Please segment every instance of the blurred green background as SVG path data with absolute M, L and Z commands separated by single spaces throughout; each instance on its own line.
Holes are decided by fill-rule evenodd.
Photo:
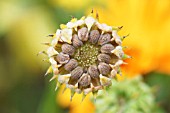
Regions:
M 42 62 L 42 59 L 46 57 L 42 55 L 38 56 L 37 55 L 38 52 L 46 49 L 46 46 L 42 45 L 41 43 L 50 41 L 49 40 L 46 35 L 55 33 L 56 29 L 59 28 L 59 24 L 68 22 L 72 16 L 79 18 L 84 15 L 93 8 L 99 8 L 103 10 L 107 10 L 108 2 L 106 5 L 107 0 L 86 0 L 82 1 L 76 0 L 1 0 L 0 3 L 0 113 L 65 113 L 69 112 L 69 108 L 64 108 L 60 106 L 56 98 L 55 85 L 55 81 L 49 83 L 50 77 L 46 77 L 43 76 L 49 64 L 45 62 Z M 170 81 L 170 77 L 168 72 L 164 71 L 159 72 L 155 69 L 146 73 L 140 73 L 144 75 L 144 81 L 148 84 L 157 88 L 158 89 L 155 93 L 156 100 L 160 105 L 167 113 L 170 112 L 170 91 L 169 87 Z M 120 0 L 123 5 L 123 1 L 129 1 L 127 0 Z M 116 13 L 122 13 L 119 9 Z M 170 5 L 168 5 L 169 9 L 168 10 L 170 13 Z M 128 27 L 125 27 L 126 31 L 128 31 Z M 111 12 L 107 18 L 112 15 Z M 123 24 L 129 21 L 125 21 L 124 23 L 118 23 Z M 166 67 L 170 67 L 168 63 Z M 113 9 L 115 7 L 110 7 Z M 120 5 L 121 8 L 121 2 Z

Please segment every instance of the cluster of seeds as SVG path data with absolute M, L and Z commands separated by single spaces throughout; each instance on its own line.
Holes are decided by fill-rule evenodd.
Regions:
M 120 74 L 120 65 L 125 64 L 122 59 L 130 57 L 124 53 L 122 47 L 122 41 L 124 37 L 117 36 L 117 32 L 123 27 L 114 27 L 99 23 L 97 18 L 93 17 L 93 13 L 87 17 L 83 17 L 79 20 L 74 18 L 69 22 L 65 25 L 60 25 L 61 29 L 58 29 L 55 35 L 53 35 L 53 40 L 49 45 L 51 46 L 47 50 L 47 54 L 49 58 L 51 65 L 47 71 L 46 75 L 47 74 L 52 72 L 53 76 L 51 80 L 57 78 L 57 87 L 62 84 L 66 84 L 67 88 L 71 89 L 71 99 L 75 92 L 82 93 L 86 95 L 91 92 L 95 94 L 99 90 L 101 90 L 107 86 L 111 85 L 111 79 L 115 77 L 117 73 Z

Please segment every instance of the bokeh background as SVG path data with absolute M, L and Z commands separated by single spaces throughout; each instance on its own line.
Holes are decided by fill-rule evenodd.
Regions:
M 69 101 L 69 91 L 66 91 L 63 95 L 60 90 L 58 91 L 54 91 L 55 87 L 55 81 L 49 83 L 50 76 L 44 78 L 44 74 L 49 64 L 42 61 L 46 57 L 43 55 L 37 56 L 38 52 L 46 49 L 47 47 L 41 44 L 50 40 L 46 35 L 55 33 L 56 29 L 58 29 L 60 24 L 68 22 L 72 16 L 79 18 L 82 16 L 89 14 L 92 8 L 99 13 L 99 20 L 113 26 L 124 26 L 123 30 L 119 32 L 122 35 L 126 35 L 130 33 L 130 36 L 126 38 L 123 44 L 127 46 L 126 53 L 132 56 L 133 58 L 126 61 L 130 64 L 122 67 L 123 75 L 120 79 L 126 78 L 130 78 L 130 79 L 139 74 L 144 78 L 144 82 L 150 86 L 156 87 L 155 98 L 156 102 L 160 105 L 163 110 L 168 113 L 170 112 L 170 66 L 170 0 L 0 0 L 0 113 L 66 113 L 70 112 L 73 113 L 92 113 L 95 111 L 95 107 L 87 97 L 84 102 L 80 104 L 80 96 L 76 95 L 73 99 L 73 103 Z

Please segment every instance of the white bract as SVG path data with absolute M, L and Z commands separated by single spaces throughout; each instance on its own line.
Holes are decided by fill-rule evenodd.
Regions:
M 54 48 L 55 47 L 50 47 L 47 49 L 47 53 L 49 57 L 59 54 Z
M 122 46 L 117 46 L 113 51 L 112 49 L 111 53 L 114 53 L 117 57 L 121 59 L 123 57 L 124 53 L 122 49 Z
M 61 33 L 61 38 L 63 41 L 68 43 L 71 44 L 72 42 L 71 43 L 72 37 L 72 29 L 68 29 L 66 28 L 62 30 Z
M 122 44 L 122 42 L 120 36 L 119 37 L 116 30 L 113 30 L 112 33 L 112 38 L 113 36 L 112 40 L 115 40 L 116 43 L 120 45 Z
M 112 27 L 107 25 L 103 23 L 101 24 L 98 22 L 96 22 L 96 26 L 104 32 L 112 32 Z
M 96 21 L 93 17 L 90 16 L 86 18 L 85 21 L 86 26 L 87 24 L 88 30 L 89 32 L 91 28 Z

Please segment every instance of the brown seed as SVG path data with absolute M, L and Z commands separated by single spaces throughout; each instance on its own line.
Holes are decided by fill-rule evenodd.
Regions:
M 82 41 L 78 39 L 78 35 L 76 34 L 74 34 L 72 38 L 73 41 L 72 42 L 74 47 L 77 47 L 75 48 L 82 46 L 83 44 L 83 42 Z
M 114 47 L 112 44 L 104 44 L 101 48 L 101 52 L 104 53 L 109 53 L 110 55 L 111 51 L 115 48 Z
M 109 42 L 110 42 L 111 38 L 111 35 L 108 33 L 101 35 L 98 41 L 98 44 L 101 45 L 105 44 Z
M 76 84 L 78 80 L 81 76 L 83 73 L 83 68 L 79 66 L 77 67 L 71 72 L 71 76 L 69 82 L 67 83 L 74 85 Z
M 88 72 L 91 77 L 94 78 L 94 79 L 99 77 L 99 73 L 97 67 L 98 66 L 92 65 L 88 68 Z
M 88 39 L 88 29 L 85 27 L 84 27 L 78 30 L 78 36 L 81 41 L 87 41 Z
M 75 51 L 75 48 L 71 45 L 67 44 L 63 44 L 61 48 L 63 53 L 70 55 L 73 55 Z
M 91 79 L 89 75 L 87 74 L 83 74 L 81 78 L 80 78 L 78 82 L 78 86 L 80 89 L 85 88 L 86 88 L 90 85 L 91 81 Z
M 70 59 L 68 54 L 65 54 L 61 52 L 61 53 L 58 54 L 56 58 L 56 59 L 60 64 L 64 64 L 68 62 Z
M 108 75 L 110 73 L 110 69 L 111 69 L 109 65 L 103 62 L 101 62 L 100 64 L 99 62 L 98 68 L 101 74 L 104 75 Z
M 78 66 L 78 62 L 74 59 L 70 59 L 68 63 L 66 64 L 65 64 L 64 68 L 66 69 L 64 70 L 71 71 Z
M 97 57 L 100 62 L 110 63 L 111 57 L 109 55 L 105 54 L 99 54 L 98 57 Z
M 89 41 L 90 42 L 93 44 L 97 43 L 98 40 L 100 36 L 100 34 L 98 30 L 93 30 L 90 32 Z

